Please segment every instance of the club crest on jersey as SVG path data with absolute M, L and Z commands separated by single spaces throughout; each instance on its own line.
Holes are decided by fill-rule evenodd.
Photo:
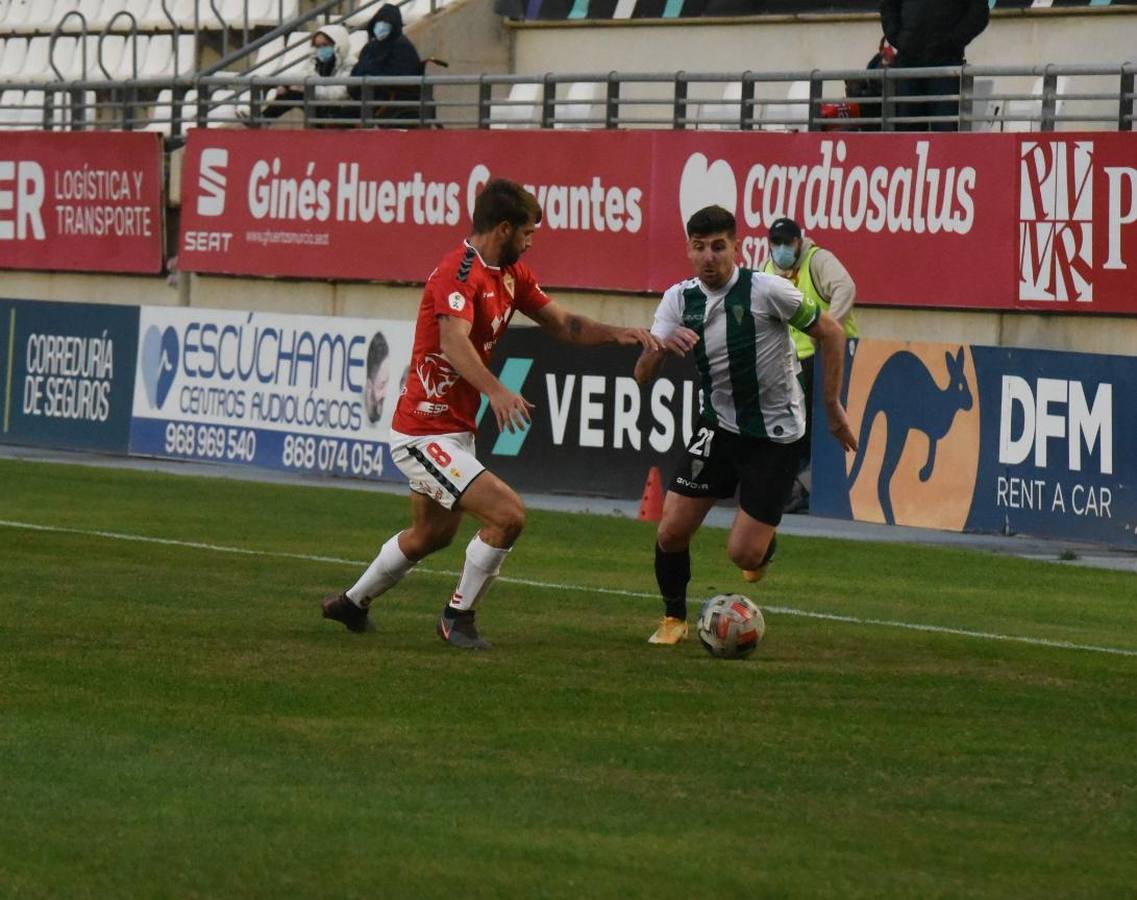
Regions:
M 433 399 L 444 396 L 457 381 L 460 377 L 441 354 L 427 354 L 416 368 L 416 373 L 422 385 L 427 398 Z
M 745 309 L 740 305 L 733 306 L 732 312 L 737 324 L 741 324 L 745 315 Z
M 464 296 L 459 292 L 455 291 L 450 294 L 448 298 L 448 302 L 451 309 L 455 311 L 460 311 L 464 308 L 466 301 Z
M 511 299 L 514 297 L 515 291 L 515 279 L 513 275 L 507 272 L 503 277 L 503 283 Z

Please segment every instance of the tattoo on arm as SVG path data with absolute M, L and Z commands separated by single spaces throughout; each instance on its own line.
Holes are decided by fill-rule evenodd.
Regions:
M 568 318 L 567 325 L 567 333 L 570 340 L 575 341 L 579 340 L 583 331 L 583 323 L 579 316 L 572 315 Z

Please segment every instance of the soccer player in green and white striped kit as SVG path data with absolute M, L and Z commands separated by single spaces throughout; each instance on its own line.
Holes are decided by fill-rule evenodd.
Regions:
M 655 572 L 665 607 L 664 619 L 649 641 L 658 644 L 677 644 L 687 636 L 686 588 L 691 576 L 689 544 L 714 502 L 739 492 L 739 509 L 729 535 L 727 552 L 749 581 L 758 581 L 774 554 L 776 530 L 798 469 L 798 443 L 805 435 L 804 395 L 796 376 L 800 368 L 789 329 L 791 325 L 817 339 L 824 369 L 824 401 L 830 431 L 849 452 L 857 445 L 840 401 L 845 339 L 841 326 L 785 279 L 738 266 L 735 216 L 718 205 L 698 210 L 687 222 L 687 254 L 695 276 L 667 289 L 656 312 L 652 333 L 663 341 L 665 350 L 644 350 L 636 364 L 635 377 L 642 386 L 656 378 L 666 354 L 694 353 L 702 401 L 701 419 L 666 493 L 655 551 Z

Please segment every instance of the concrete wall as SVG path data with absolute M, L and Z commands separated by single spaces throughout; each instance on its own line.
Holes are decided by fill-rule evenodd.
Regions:
M 509 27 L 513 42 L 516 73 L 608 71 L 614 69 L 631 72 L 690 71 L 776 71 L 863 67 L 875 51 L 882 33 L 877 15 L 791 16 L 728 20 L 627 20 L 599 23 L 511 23 Z M 1035 65 L 1045 62 L 1078 64 L 1119 62 L 1137 59 L 1137 10 L 1105 9 L 1077 11 L 1075 16 L 1064 10 L 995 13 L 987 30 L 968 47 L 968 62 L 979 65 Z

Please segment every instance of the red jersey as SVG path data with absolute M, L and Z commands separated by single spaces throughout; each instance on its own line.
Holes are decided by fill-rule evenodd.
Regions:
M 488 364 L 494 346 L 507 327 L 515 309 L 530 315 L 550 302 L 527 266 L 519 262 L 503 267 L 489 266 L 467 241 L 446 257 L 428 278 L 418 316 L 410 370 L 398 402 L 392 424 L 394 431 L 410 435 L 476 432 L 476 419 L 481 400 L 479 392 L 462 378 L 442 354 L 438 316 L 455 316 L 471 322 L 470 340 L 484 363 Z

